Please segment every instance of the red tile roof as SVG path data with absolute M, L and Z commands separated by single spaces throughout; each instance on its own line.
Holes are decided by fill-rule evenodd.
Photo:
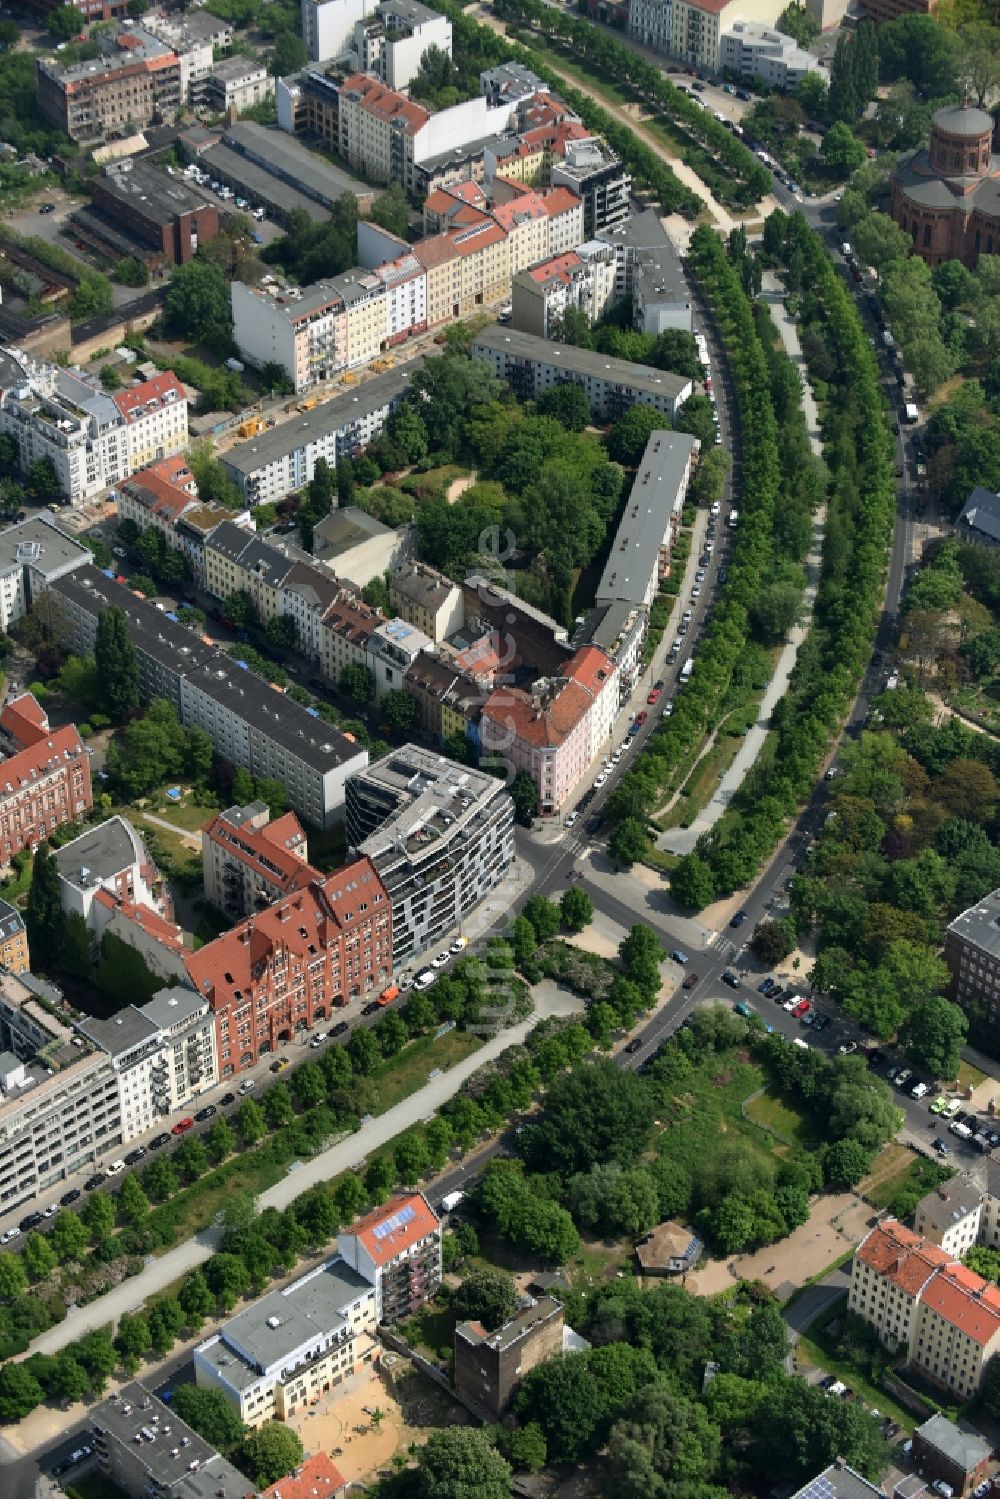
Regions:
M 431 119 L 429 112 L 403 95 L 387 87 L 368 75 L 361 73 L 346 77 L 340 87 L 340 93 L 358 96 L 357 100 L 368 113 L 384 122 L 390 123 L 403 122 L 409 134 L 414 134 Z
M 581 267 L 582 263 L 575 251 L 567 251 L 553 256 L 528 269 L 528 273 L 534 281 L 541 285 L 554 280 L 568 285 L 572 278 L 572 272 Z
M 129 424 L 148 414 L 148 407 L 154 399 L 162 405 L 186 399 L 184 388 L 173 373 L 169 370 L 111 397 L 120 413 Z M 174 392 L 171 400 L 169 392 Z
M 384 1205 L 357 1221 L 349 1232 L 360 1240 L 377 1266 L 386 1264 L 408 1247 L 432 1234 L 438 1226 L 438 1218 L 422 1193 L 399 1194 Z
M 915 1296 L 935 1272 L 952 1262 L 952 1256 L 894 1220 L 887 1220 L 866 1237 L 856 1251 L 855 1258 L 870 1267 L 908 1295 Z
M 451 237 L 447 234 L 439 234 L 419 241 L 413 247 L 414 254 L 426 270 L 430 270 L 456 258 L 459 253 Z
M 147 905 L 116 898 L 103 888 L 95 892 L 94 901 L 107 909 L 115 911 L 123 918 L 153 937 L 174 953 L 185 956 L 187 952 L 182 939 L 180 927 L 171 923 Z
M 985 1346 L 1000 1332 L 1000 1289 L 959 1264 L 953 1264 L 935 1274 L 921 1296 L 922 1303 L 975 1342 Z
M 539 220 L 545 218 L 547 210 L 539 194 L 530 189 L 527 193 L 521 194 L 513 201 L 494 205 L 491 217 L 508 232 L 527 220 Z
M 246 866 L 260 873 L 284 894 L 304 888 L 313 881 L 322 881 L 323 876 L 295 852 L 294 844 L 305 846 L 305 834 L 295 814 L 291 812 L 260 829 L 248 824 L 238 827 L 221 815 L 211 818 L 202 828 L 203 837 L 218 845 Z
M 551 189 L 542 195 L 542 202 L 546 213 L 551 217 L 562 213 L 571 211 L 581 205 L 582 201 L 577 194 L 567 187 L 560 186 Z
M 593 701 L 592 694 L 576 682 L 566 681 L 546 700 L 536 700 L 522 689 L 505 687 L 492 694 L 483 707 L 483 720 L 500 726 L 504 734 L 512 732 L 525 743 L 541 748 L 556 748 L 569 737 L 589 710 Z
M 455 656 L 455 664 L 458 669 L 476 678 L 483 678 L 491 682 L 503 663 L 498 650 L 499 642 L 499 635 L 497 631 L 491 631 L 481 637 Z
M 133 477 L 144 475 L 153 475 L 177 488 L 181 488 L 193 496 L 198 497 L 197 483 L 189 467 L 185 454 L 176 454 L 157 461 L 138 471 Z
M 0 728 L 12 737 L 22 746 L 33 744 L 48 733 L 48 719 L 45 712 L 32 693 L 24 692 L 6 702 L 0 715 Z
M 463 256 L 473 255 L 506 239 L 506 234 L 499 224 L 486 219 L 482 227 L 453 231 L 451 239 L 457 253 Z
M 615 669 L 610 658 L 601 648 L 591 645 L 586 645 L 580 648 L 564 669 L 565 676 L 582 686 L 597 698 L 613 677 Z
M 347 1481 L 326 1453 L 322 1452 L 309 1456 L 290 1474 L 261 1492 L 260 1499 L 333 1499 L 346 1489 Z
M 153 513 L 163 517 L 174 525 L 186 509 L 195 503 L 195 496 L 149 469 L 143 469 L 138 471 L 121 486 L 126 491 Z

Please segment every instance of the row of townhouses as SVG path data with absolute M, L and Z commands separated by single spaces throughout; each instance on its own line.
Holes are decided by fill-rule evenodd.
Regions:
M 13 350 L 0 349 L 0 432 L 15 442 L 20 466 L 26 471 L 36 459 L 50 459 L 65 500 L 76 505 L 99 495 L 145 465 L 185 449 L 188 441 L 188 403 L 186 390 L 171 372 L 160 374 L 113 394 L 104 391 L 99 381 L 79 371 L 37 362 Z

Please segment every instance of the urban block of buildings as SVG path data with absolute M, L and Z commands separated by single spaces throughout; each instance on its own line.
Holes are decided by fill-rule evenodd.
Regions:
M 286 787 L 290 805 L 317 828 L 330 827 L 342 814 L 344 780 L 367 763 L 367 752 L 323 720 L 183 626 L 176 623 L 94 567 L 86 567 L 55 581 L 48 591 L 45 611 L 58 640 L 79 655 L 93 654 L 100 613 L 111 605 L 123 609 L 136 650 L 140 674 L 140 692 L 145 702 L 160 696 L 174 704 L 185 727 L 199 726 L 209 734 L 217 753 L 255 776 L 276 778 Z
M 374 190 L 331 162 L 315 154 L 283 131 L 244 119 L 227 126 L 221 136 L 197 128 L 179 135 L 179 143 L 191 162 L 211 172 L 211 176 L 241 195 L 254 207 L 262 207 L 281 224 L 293 209 L 301 209 L 316 223 L 326 222 L 338 198 L 346 192 L 354 195 L 360 212 L 367 212 L 375 198 Z
M 194 193 L 186 183 L 146 161 L 128 158 L 108 164 L 89 184 L 91 202 L 72 214 L 74 234 L 112 263 L 128 255 L 157 270 L 192 260 L 200 244 L 208 243 L 219 234 L 219 208 Z
M 53 59 L 39 58 L 36 64 L 36 97 L 40 112 L 50 123 L 80 144 L 93 145 L 112 137 L 130 137 L 147 126 L 172 123 L 183 103 L 180 61 L 172 49 L 144 29 L 123 27 L 100 38 L 102 57 L 65 66 Z
M 902 156 L 891 178 L 891 214 L 896 224 L 913 239 L 914 251 L 933 267 L 953 258 L 973 268 L 981 255 L 1000 251 L 1000 156 L 993 152 L 994 118 L 989 112 L 964 103 L 936 110 L 932 118 L 929 148 L 922 148 Z
M 152 528 L 162 536 L 168 548 L 181 553 L 188 559 L 195 582 L 201 587 L 205 586 L 205 549 L 208 538 L 223 522 L 251 533 L 255 527 L 249 509 L 232 510 L 214 501 L 206 502 L 199 499 L 196 482 L 184 456 L 177 455 L 145 467 L 123 483 L 118 491 L 118 520 L 130 520 L 143 532 Z
M 801 47 L 790 37 L 761 22 L 741 19 L 732 21 L 720 38 L 720 65 L 723 71 L 737 74 L 749 82 L 759 80 L 766 85 L 791 92 L 810 72 L 828 80 L 828 72 L 813 54 Z
M 48 515 L 40 514 L 0 531 L 0 628 L 5 633 L 29 612 L 33 604 L 50 583 L 70 572 L 92 563 L 92 553 L 60 528 Z
M 463 766 L 416 744 L 407 743 L 347 782 L 346 829 L 349 845 L 376 870 L 391 902 L 393 966 L 397 967 L 461 923 L 506 874 L 513 857 L 513 804 L 502 782 L 487 772 Z
M 8 699 L 0 713 L 0 826 L 0 863 L 8 866 L 13 856 L 25 849 L 33 850 L 57 828 L 77 820 L 92 808 L 90 764 L 76 725 L 68 724 L 52 730 L 43 708 L 30 692 Z
M 751 23 L 763 28 L 774 28 L 783 10 L 780 0 L 628 0 L 628 30 L 632 36 L 654 50 L 668 54 L 688 65 L 718 74 L 724 63 L 724 37 L 740 23 Z
M 240 920 L 323 877 L 308 862 L 307 832 L 291 811 L 272 821 L 266 804 L 259 801 L 243 807 L 232 807 L 207 821 L 202 830 L 204 897 L 231 919 Z
M 195 1349 L 195 1370 L 198 1386 L 219 1389 L 248 1426 L 256 1426 L 269 1419 L 285 1419 L 329 1391 L 377 1356 L 376 1327 L 409 1316 L 438 1289 L 441 1276 L 441 1228 L 437 1216 L 421 1192 L 399 1194 L 338 1236 L 337 1254 L 284 1289 L 262 1297 Z
M 871 1326 L 886 1346 L 905 1352 L 907 1364 L 958 1400 L 966 1400 L 978 1393 L 988 1362 L 1000 1349 L 1000 1290 L 961 1264 L 954 1255 L 929 1238 L 889 1218 L 867 1234 L 857 1248 L 852 1265 L 848 1308 Z
M 109 395 L 97 380 L 77 370 L 36 362 L 11 350 L 0 350 L 0 431 L 15 441 L 20 467 L 26 471 L 37 459 L 49 458 L 67 503 L 82 504 L 125 479 L 145 464 L 183 450 L 188 440 L 186 390 L 171 372 L 160 374 Z

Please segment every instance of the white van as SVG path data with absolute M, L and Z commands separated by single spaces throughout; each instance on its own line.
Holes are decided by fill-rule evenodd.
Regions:
M 436 979 L 436 975 L 432 969 L 428 968 L 418 973 L 414 979 L 412 987 L 416 991 L 422 990 L 430 986 Z
M 117 1159 L 110 1164 L 106 1169 L 106 1176 L 111 1177 L 121 1173 L 125 1168 L 125 1163 L 123 1159 Z

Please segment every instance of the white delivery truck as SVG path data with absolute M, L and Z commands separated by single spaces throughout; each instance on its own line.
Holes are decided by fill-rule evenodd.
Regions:
M 464 1201 L 465 1193 L 461 1191 L 453 1191 L 442 1198 L 440 1208 L 443 1213 L 451 1213 Z
M 733 508 L 728 515 L 726 524 L 731 529 L 737 529 L 739 522 L 739 511 Z
M 919 411 L 917 405 L 912 402 L 906 402 L 904 406 L 904 419 L 907 424 L 915 424 L 919 419 Z
M 689 658 L 684 664 L 681 669 L 679 676 L 680 682 L 685 682 L 689 680 L 693 671 L 693 659 Z

